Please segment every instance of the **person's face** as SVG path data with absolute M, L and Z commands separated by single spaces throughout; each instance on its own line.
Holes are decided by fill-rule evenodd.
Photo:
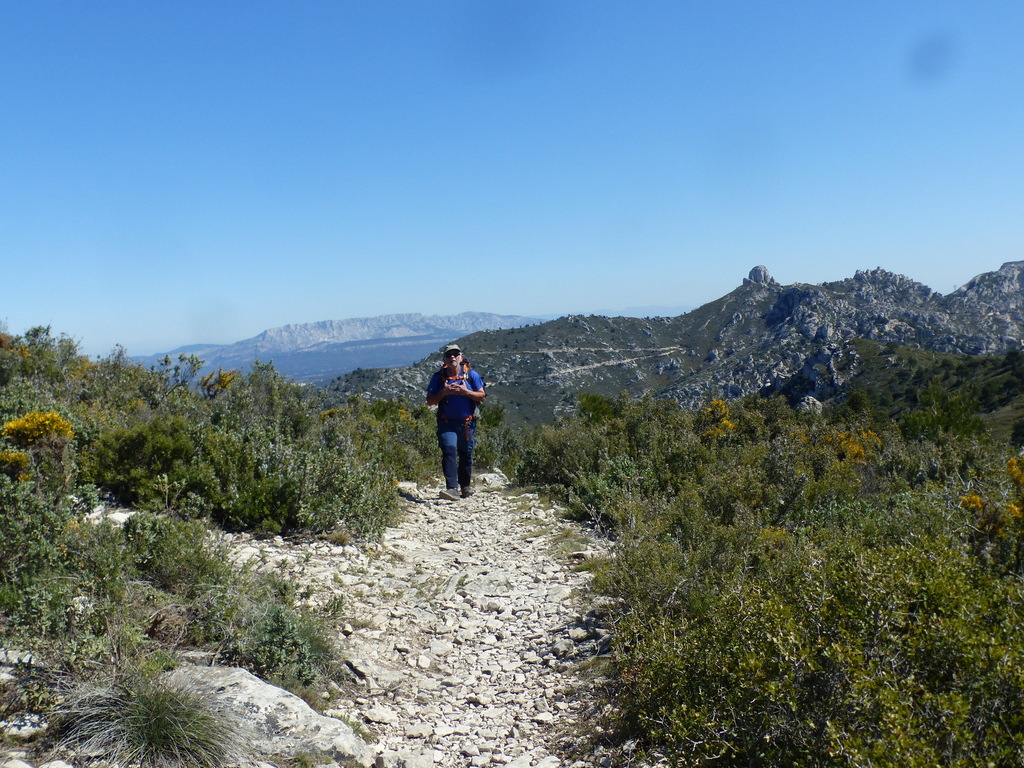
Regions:
M 458 363 L 461 358 L 461 352 L 451 351 L 444 354 L 444 360 L 445 364 L 450 366 Z

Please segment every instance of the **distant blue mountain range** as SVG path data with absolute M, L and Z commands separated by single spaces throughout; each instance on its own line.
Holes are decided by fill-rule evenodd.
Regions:
M 516 328 L 541 322 L 540 318 L 472 312 L 449 316 L 427 316 L 419 314 L 399 314 L 288 325 L 266 330 L 254 337 L 229 344 L 192 344 L 162 353 L 134 358 L 143 365 L 155 365 L 167 355 L 174 361 L 181 355 L 195 355 L 204 361 L 203 372 L 220 368 L 247 370 L 255 361 L 272 362 L 279 372 L 297 380 L 322 384 L 355 369 L 410 365 L 437 351 L 446 343 L 478 331 Z

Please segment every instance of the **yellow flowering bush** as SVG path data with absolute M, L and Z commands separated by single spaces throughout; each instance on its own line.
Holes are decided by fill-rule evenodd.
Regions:
M 212 399 L 222 392 L 227 390 L 238 378 L 241 373 L 237 370 L 233 370 L 225 371 L 219 368 L 217 372 L 211 372 L 200 378 L 200 387 L 205 397 Z
M 31 447 L 45 440 L 54 438 L 65 441 L 70 440 L 75 436 L 71 424 L 57 413 L 52 411 L 44 413 L 37 411 L 5 423 L 2 432 L 3 436 L 20 447 Z
M 24 479 L 28 478 L 27 471 L 30 462 L 28 455 L 21 451 L 5 450 L 0 450 L 0 471 L 7 475 L 13 479 Z
M 959 506 L 971 514 L 970 522 L 975 550 L 981 558 L 1001 570 L 1017 573 L 1024 571 L 1024 460 L 1012 458 L 1007 461 L 1006 469 L 1010 480 L 1010 497 L 994 491 L 984 495 L 976 491 L 960 496 Z
M 1007 464 L 1007 470 L 1017 490 L 1018 494 L 1024 494 L 1024 465 L 1019 458 L 1011 458 Z
M 707 426 L 701 435 L 705 438 L 718 438 L 726 436 L 736 430 L 736 423 L 730 419 L 730 412 L 727 404 L 723 399 L 717 398 L 712 400 L 708 406 L 702 411 L 703 421 Z
M 960 500 L 960 505 L 965 509 L 972 511 L 976 514 L 981 513 L 987 505 L 987 501 L 978 494 L 976 492 L 962 496 Z
M 880 445 L 880 439 L 872 430 L 864 430 L 858 433 L 840 432 L 837 437 L 838 456 L 839 460 L 848 460 L 859 463 L 866 463 L 869 451 L 876 448 Z

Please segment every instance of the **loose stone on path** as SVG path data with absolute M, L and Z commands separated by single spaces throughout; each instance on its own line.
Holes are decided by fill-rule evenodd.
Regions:
M 405 514 L 401 524 L 386 531 L 381 544 L 364 550 L 318 542 L 300 546 L 282 541 L 258 542 L 239 536 L 233 542 L 239 554 L 258 550 L 261 567 L 287 568 L 312 591 L 311 601 L 325 604 L 340 593 L 345 617 L 338 635 L 353 678 L 348 690 L 331 695 L 328 711 L 356 720 L 376 739 L 377 765 L 386 768 L 502 765 L 517 768 L 581 768 L 601 762 L 564 761 L 554 753 L 556 736 L 571 729 L 577 714 L 586 705 L 572 657 L 597 651 L 599 644 L 592 631 L 580 629 L 578 597 L 587 585 L 590 574 L 576 570 L 571 562 L 598 556 L 605 546 L 561 518 L 558 510 L 545 508 L 534 495 L 484 491 L 456 502 L 437 499 L 437 490 L 402 485 Z M 577 537 L 574 557 L 556 557 L 554 540 Z

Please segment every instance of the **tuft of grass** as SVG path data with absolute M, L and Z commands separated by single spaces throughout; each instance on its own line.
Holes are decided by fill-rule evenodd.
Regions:
M 75 694 L 60 714 L 61 745 L 123 765 L 133 764 L 154 768 L 217 768 L 238 757 L 241 750 L 237 735 L 238 729 L 228 716 L 212 707 L 202 695 L 192 689 L 156 678 L 146 678 L 139 676 L 116 682 L 108 686 L 84 688 Z
M 355 536 L 345 526 L 339 526 L 325 535 L 325 540 L 336 546 L 349 546 L 355 542 Z

